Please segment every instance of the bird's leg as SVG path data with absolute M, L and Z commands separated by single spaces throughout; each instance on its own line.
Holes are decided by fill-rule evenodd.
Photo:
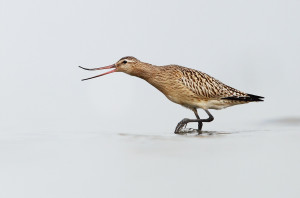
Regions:
M 207 110 L 203 110 L 208 114 L 209 117 L 206 119 L 200 119 L 202 123 L 203 122 L 210 122 L 214 120 L 214 118 L 211 113 Z
M 198 122 L 198 131 L 200 132 L 202 128 L 203 124 L 202 122 L 210 122 L 214 120 L 214 117 L 210 114 L 211 113 L 207 110 L 204 111 L 208 114 L 209 117 L 206 119 L 200 119 L 199 115 L 198 114 L 196 109 L 192 109 L 195 114 L 195 115 L 197 119 L 190 119 L 186 118 L 179 122 L 178 125 L 177 125 L 174 133 L 180 133 L 180 130 L 188 124 L 186 123 L 193 122 Z
M 193 109 L 192 109 L 195 115 L 198 120 L 201 120 L 199 116 L 196 108 L 195 108 Z M 203 124 L 202 121 L 198 121 L 198 131 L 200 132 L 202 128 Z

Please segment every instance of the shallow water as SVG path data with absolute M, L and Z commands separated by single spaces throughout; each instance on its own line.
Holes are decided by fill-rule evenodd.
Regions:
M 226 131 L 209 131 L 200 135 L 196 133 L 184 135 L 176 135 L 171 132 L 155 133 L 120 133 L 87 132 L 40 132 L 0 133 L 0 197 L 125 197 L 243 197 L 299 197 L 300 159 L 300 130 L 296 128 L 292 129 L 282 129 L 246 131 L 248 130 Z

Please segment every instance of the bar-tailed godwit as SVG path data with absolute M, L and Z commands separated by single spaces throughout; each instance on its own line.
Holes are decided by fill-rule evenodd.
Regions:
M 167 98 L 173 102 L 181 105 L 193 111 L 197 119 L 190 119 L 186 118 L 180 121 L 176 127 L 175 133 L 180 133 L 182 128 L 183 128 L 190 122 L 198 122 L 198 131 L 201 132 L 203 122 L 210 122 L 214 120 L 214 118 L 208 110 L 210 109 L 214 109 L 218 110 L 235 105 L 253 102 L 263 101 L 264 97 L 254 95 L 245 93 L 231 87 L 202 72 L 192 69 L 176 65 L 157 66 L 143 62 L 131 56 L 127 56 L 122 58 L 114 64 L 109 66 L 91 69 L 79 67 L 86 70 L 91 70 L 114 69 L 110 71 L 90 78 L 82 79 L 86 80 L 98 77 L 115 72 L 122 72 L 144 79 L 164 94 Z M 203 109 L 208 115 L 208 119 L 200 119 L 197 110 L 199 108 Z

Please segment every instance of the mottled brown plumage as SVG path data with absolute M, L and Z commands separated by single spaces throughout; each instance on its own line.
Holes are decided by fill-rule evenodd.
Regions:
M 213 118 L 207 110 L 210 109 L 220 109 L 239 104 L 242 104 L 254 101 L 262 101 L 263 97 L 253 95 L 245 93 L 226 85 L 205 73 L 192 69 L 176 65 L 156 66 L 148 63 L 142 62 L 135 58 L 130 56 L 121 58 L 116 64 L 102 68 L 90 69 L 88 70 L 93 70 L 115 68 L 114 70 L 98 76 L 100 76 L 114 72 L 122 72 L 144 79 L 164 94 L 171 101 L 193 110 L 197 118 L 196 120 L 189 120 L 181 124 L 177 132 L 188 122 L 198 122 L 200 131 L 202 127 L 202 122 L 208 121 L 212 121 Z M 203 108 L 208 114 L 210 119 L 202 120 L 200 119 L 197 113 L 197 108 Z M 201 128 L 200 126 L 201 121 Z

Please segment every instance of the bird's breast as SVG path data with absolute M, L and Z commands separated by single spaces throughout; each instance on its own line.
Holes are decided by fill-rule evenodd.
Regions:
M 148 81 L 148 82 L 164 94 L 167 98 L 173 102 L 181 105 L 186 106 L 186 104 L 193 104 L 197 103 L 198 100 L 199 102 L 199 96 L 198 96 L 190 90 L 185 87 L 179 80 L 174 80 L 162 79 L 164 80 L 160 80 Z

